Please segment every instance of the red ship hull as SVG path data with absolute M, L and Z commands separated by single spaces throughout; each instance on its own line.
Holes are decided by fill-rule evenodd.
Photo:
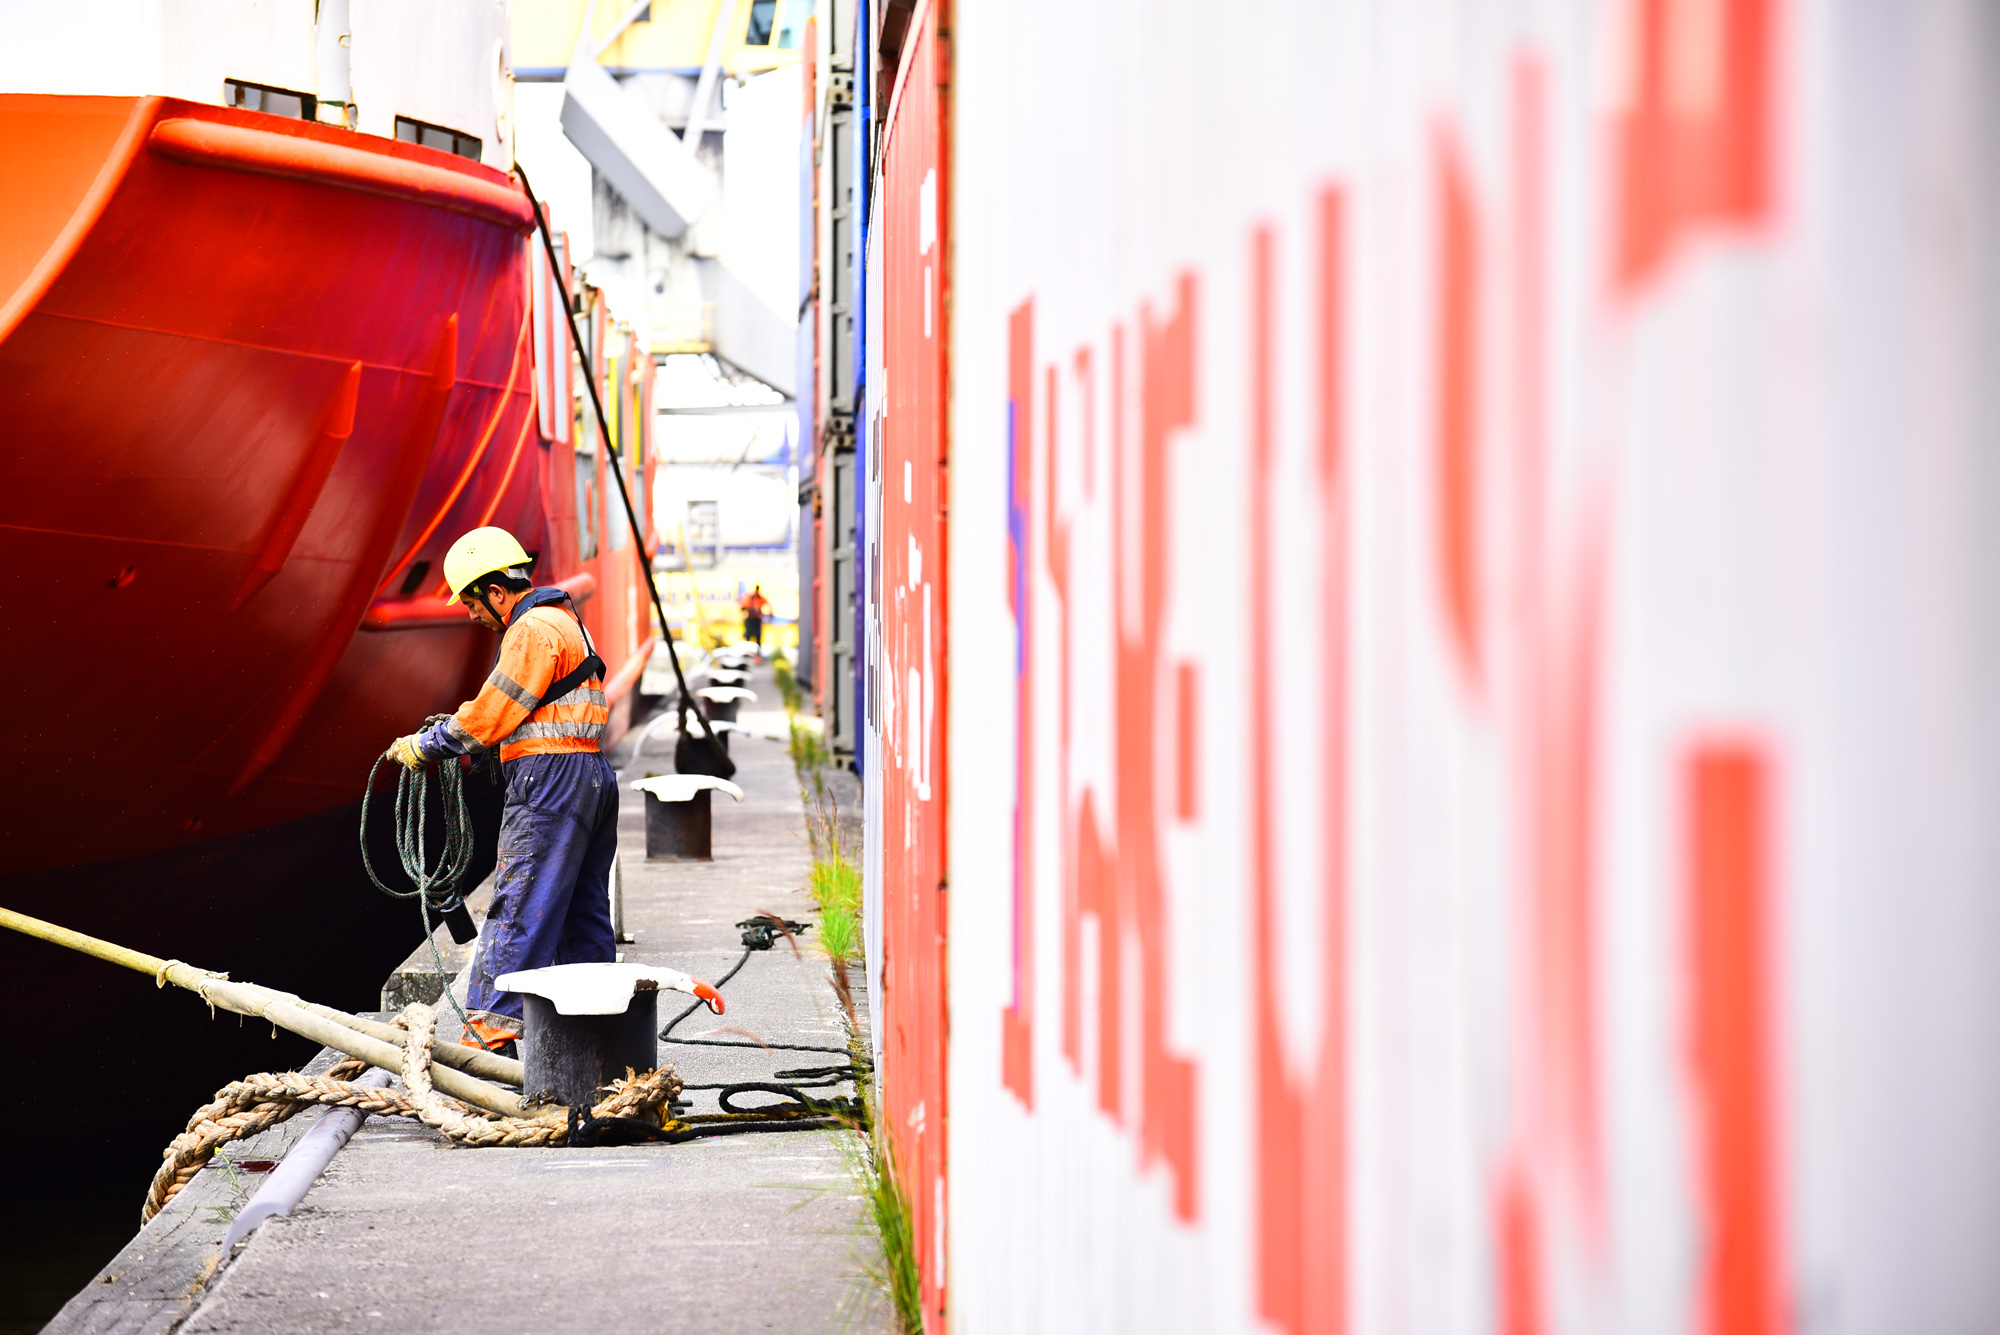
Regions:
M 0 140 L 65 119 L 118 130 L 100 170 L 116 176 L 70 252 L 0 335 L 0 404 L 11 429 L 0 449 L 0 562 L 35 582 L 0 615 L 8 640 L 63 668 L 25 719 L 30 768 L 0 810 L 17 871 L 168 849 L 275 824 L 347 801 L 387 738 L 460 699 L 491 662 L 491 638 L 474 627 L 357 636 L 390 564 L 425 559 L 435 571 L 461 517 L 540 528 L 539 470 L 523 431 L 532 413 L 525 347 L 524 202 L 516 224 L 373 191 L 283 155 L 295 145 L 357 155 L 356 136 L 262 115 L 150 99 L 0 98 Z M 507 178 L 429 150 L 377 140 L 367 155 L 501 193 Z M 203 159 L 185 151 L 191 131 L 236 131 Z M 429 523 L 469 461 L 474 465 L 446 523 Z M 408 546 L 427 525 L 426 551 Z
M 0 174 L 13 190 L 0 237 L 0 558 L 17 582 L 0 607 L 0 634 L 14 649 L 18 758 L 0 787 L 0 903 L 348 1006 L 367 1006 L 384 973 L 420 939 L 414 910 L 376 895 L 361 875 L 355 824 L 362 783 L 387 741 L 468 696 L 489 669 L 497 642 L 435 601 L 444 547 L 479 522 L 510 526 L 533 551 L 568 521 L 544 502 L 567 491 L 536 431 L 527 338 L 529 208 L 506 175 L 430 150 L 258 114 L 160 99 L 0 96 Z M 70 1076 L 131 1064 L 165 1087 L 144 1140 L 240 1068 L 288 1064 L 294 1055 L 99 964 L 17 937 L 0 941 L 0 992 L 14 1014 L 61 1017 L 14 1052 L 15 1069 Z M 469 784 L 489 849 L 499 794 L 478 778 Z M 543 577 L 568 574 L 556 552 Z M 394 865 L 385 837 L 375 862 Z

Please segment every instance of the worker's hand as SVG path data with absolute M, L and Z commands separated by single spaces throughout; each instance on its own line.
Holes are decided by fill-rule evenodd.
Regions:
M 417 734 L 412 734 L 397 739 L 385 753 L 387 757 L 396 760 L 411 771 L 419 770 L 427 763 L 425 758 L 417 746 Z

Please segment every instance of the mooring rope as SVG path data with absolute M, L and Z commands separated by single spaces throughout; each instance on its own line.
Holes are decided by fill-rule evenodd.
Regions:
M 642 1074 L 630 1070 L 598 1091 L 606 1095 L 589 1108 L 552 1106 L 534 1117 L 508 1117 L 486 1112 L 437 1092 L 430 1077 L 437 1011 L 419 1002 L 405 1009 L 393 1022 L 411 1034 L 401 1054 L 402 1091 L 352 1081 L 368 1064 L 356 1058 L 341 1062 L 323 1076 L 263 1072 L 224 1086 L 189 1119 L 186 1129 L 166 1147 L 142 1209 L 141 1225 L 149 1221 L 197 1174 L 221 1146 L 287 1120 L 308 1106 L 356 1107 L 366 1114 L 414 1117 L 456 1143 L 472 1147 L 596 1146 L 647 1140 L 675 1143 L 709 1136 L 769 1130 L 800 1130 L 866 1126 L 866 1112 L 860 1098 L 815 1099 L 796 1089 L 753 1082 L 731 1087 L 739 1091 L 781 1093 L 789 1102 L 744 1110 L 725 1102 L 721 1113 L 674 1117 L 671 1111 L 684 1086 L 671 1064 Z
M 528 1147 L 564 1145 L 572 1135 L 570 1111 L 557 1106 L 536 1117 L 507 1117 L 486 1113 L 436 1091 L 431 1080 L 431 1050 L 435 1038 L 436 1010 L 420 1003 L 408 1007 L 394 1022 L 412 1035 L 403 1050 L 402 1091 L 352 1082 L 368 1065 L 356 1058 L 341 1062 L 322 1077 L 291 1072 L 255 1074 L 221 1087 L 211 1102 L 196 1110 L 183 1132 L 168 1145 L 147 1194 L 141 1222 L 149 1221 L 211 1158 L 220 1146 L 283 1122 L 311 1105 L 355 1107 L 367 1114 L 414 1117 L 457 1143 L 475 1147 Z M 671 1065 L 642 1075 L 631 1072 L 607 1085 L 608 1094 L 590 1109 L 588 1118 L 661 1128 L 662 1112 L 680 1092 L 680 1080 Z

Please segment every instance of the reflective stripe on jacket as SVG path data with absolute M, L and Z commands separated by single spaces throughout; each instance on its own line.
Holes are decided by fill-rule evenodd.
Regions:
M 563 605 L 559 591 L 537 589 L 514 611 L 502 642 L 499 661 L 474 699 L 460 706 L 454 716 L 426 733 L 419 747 L 429 752 L 434 737 L 456 752 L 499 747 L 502 762 L 528 754 L 597 751 L 608 726 L 609 708 L 602 677 L 592 677 L 557 700 L 544 702 L 540 696 L 553 682 L 579 667 L 591 651 L 576 616 Z

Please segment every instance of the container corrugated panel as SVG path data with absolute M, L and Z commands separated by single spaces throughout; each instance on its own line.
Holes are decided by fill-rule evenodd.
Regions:
M 1970 9 L 1756 0 L 1112 6 L 1031 1 L 954 7 L 950 34 L 950 556 L 908 518 L 899 477 L 934 363 L 909 364 L 917 167 L 892 136 L 884 223 L 890 314 L 885 643 L 900 728 L 913 716 L 910 554 L 950 571 L 950 828 L 950 1327 L 963 1332 L 1891 1331 L 1987 1328 L 2000 1319 L 2000 1080 L 1996 780 L 2000 470 L 1991 444 L 2000 335 L 2000 96 L 1993 17 Z M 932 867 L 938 826 L 907 821 L 910 762 L 885 757 L 883 855 L 890 867 Z M 890 870 L 884 1015 L 904 1015 L 902 942 L 921 948 L 919 883 Z M 900 1143 L 930 1058 L 883 1054 Z
M 947 717 L 946 385 L 945 226 L 935 13 L 921 5 L 904 58 L 882 149 L 877 219 L 880 226 L 882 378 L 870 381 L 871 418 L 880 440 L 877 485 L 879 552 L 868 596 L 876 600 L 878 672 L 872 674 L 879 795 L 870 802 L 871 907 L 879 917 L 877 957 L 881 1114 L 910 1203 L 926 1313 L 933 1322 L 943 1321 L 947 1142 L 945 924 L 949 895 L 946 857 Z

